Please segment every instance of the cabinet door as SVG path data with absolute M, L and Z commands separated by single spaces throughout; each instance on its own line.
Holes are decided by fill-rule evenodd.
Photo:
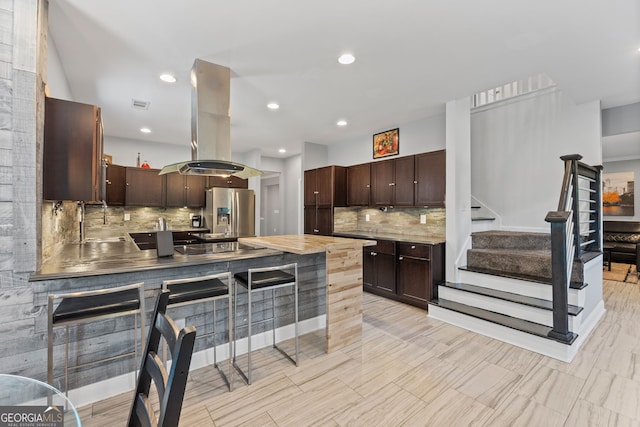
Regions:
M 316 213 L 317 209 L 314 206 L 310 207 L 306 206 L 308 207 L 304 207 L 304 234 L 317 234 L 316 219 Z
M 372 204 L 376 206 L 389 206 L 393 205 L 394 167 L 393 159 L 371 163 L 371 179 L 372 189 L 371 187 Z
M 232 176 L 228 178 L 228 183 L 230 187 L 231 188 L 235 188 L 248 189 L 248 179 L 245 179 L 234 176 Z
M 377 252 L 375 257 L 376 281 L 375 285 L 378 290 L 381 290 L 396 295 L 396 264 L 395 255 L 386 253 Z
M 444 206 L 445 200 L 446 170 L 446 154 L 445 150 L 442 150 L 433 152 L 421 154 L 415 156 L 415 206 Z
M 185 206 L 185 176 L 175 172 L 164 175 L 165 183 L 165 192 L 166 196 L 165 203 L 166 207 L 181 207 Z
M 369 206 L 370 202 L 371 186 L 371 163 L 350 166 L 347 171 L 347 206 Z
M 101 190 L 103 182 L 102 169 L 102 128 L 99 108 L 91 105 L 46 97 L 45 106 L 43 156 L 43 200 L 103 201 L 104 196 Z
M 393 206 L 414 206 L 414 156 L 407 156 L 405 157 L 394 159 L 394 195 Z
M 317 174 L 317 170 L 312 170 L 304 171 L 304 206 L 316 206 L 317 195 L 316 184 Z
M 126 167 L 126 192 L 125 203 L 129 206 L 137 206 L 160 207 L 163 205 L 163 183 L 162 176 L 158 175 L 159 169 L 147 169 L 132 167 Z
M 328 236 L 331 236 L 333 232 L 333 208 L 317 208 L 317 220 L 316 227 L 318 230 L 317 234 Z
M 317 206 L 331 206 L 333 202 L 334 182 L 333 167 L 329 166 L 317 169 L 316 170 L 316 180 L 317 202 Z
M 431 298 L 430 262 L 424 259 L 405 256 L 398 256 L 398 291 L 401 296 L 422 307 L 427 307 L 427 303 Z
M 369 289 L 374 288 L 376 274 L 375 273 L 375 252 L 373 248 L 369 247 L 363 247 L 363 285 L 365 289 Z
M 234 176 L 225 177 L 215 176 L 207 176 L 205 184 L 206 188 L 213 188 L 211 187 L 220 188 L 241 188 L 248 189 L 248 180 L 244 179 Z
M 107 166 L 106 171 L 106 201 L 109 206 L 123 206 L 125 202 L 126 168 L 122 166 L 112 164 Z
M 188 207 L 194 207 L 196 208 L 205 206 L 205 177 L 201 176 L 193 175 L 185 175 L 185 196 L 184 205 Z

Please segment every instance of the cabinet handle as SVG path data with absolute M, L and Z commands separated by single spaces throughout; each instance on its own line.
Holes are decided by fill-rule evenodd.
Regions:
M 418 181 L 416 180 L 415 179 L 413 183 L 415 184 L 418 184 Z
M 389 183 L 389 186 L 395 186 L 395 183 Z
M 405 258 L 403 256 L 399 256 L 398 260 L 401 261 Z
M 319 193 L 319 191 L 314 191 L 314 194 L 318 195 Z
M 316 233 L 317 233 L 320 231 L 317 229 L 312 230 Z
M 412 244 L 411 249 L 415 249 L 416 247 L 417 246 L 413 245 Z
M 368 184 L 367 183 L 366 188 L 370 188 L 370 184 Z
M 377 254 L 377 253 L 373 251 L 369 254 L 371 254 L 371 256 L 376 256 Z
M 110 185 L 111 184 L 112 184 L 110 180 L 106 180 L 106 183 Z

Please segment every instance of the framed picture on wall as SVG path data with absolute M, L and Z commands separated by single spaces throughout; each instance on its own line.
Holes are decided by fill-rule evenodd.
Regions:
M 603 189 L 602 201 L 603 203 L 603 215 L 608 216 L 634 216 L 634 172 L 607 173 L 603 173 L 602 181 Z
M 399 128 L 394 129 L 375 134 L 373 136 L 373 158 L 375 159 L 390 156 L 399 155 Z

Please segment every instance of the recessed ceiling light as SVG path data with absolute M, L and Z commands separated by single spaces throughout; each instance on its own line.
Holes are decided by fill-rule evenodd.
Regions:
M 279 104 L 278 104 L 274 102 L 271 102 L 267 104 L 267 107 L 272 110 L 276 110 L 280 108 Z
M 172 76 L 174 75 L 167 73 L 163 73 L 165 74 L 162 74 L 158 77 L 163 81 L 169 83 L 174 83 L 177 81 L 175 76 Z
M 278 151 L 280 152 L 278 153 L 286 153 L 286 149 L 282 148 L 281 147 Z
M 140 132 L 145 133 L 151 133 L 151 129 L 147 127 L 142 127 L 144 128 L 140 128 Z
M 338 58 L 338 62 L 341 64 L 346 65 L 352 64 L 355 60 L 355 58 L 352 54 L 346 53 L 344 54 L 343 54 Z
M 336 124 L 338 125 L 336 126 L 345 126 L 347 125 L 347 121 L 345 120 L 338 120 Z

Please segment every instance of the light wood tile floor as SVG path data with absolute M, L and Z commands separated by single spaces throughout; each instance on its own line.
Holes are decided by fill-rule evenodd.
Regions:
M 364 334 L 359 342 L 330 354 L 324 354 L 322 335 L 315 333 L 301 337 L 301 360 L 298 369 L 271 347 L 254 353 L 254 384 L 245 387 L 235 375 L 235 390 L 229 394 L 215 369 L 205 368 L 191 372 L 183 407 L 181 426 L 400 426 L 640 426 L 640 286 L 636 284 L 604 281 L 604 296 L 607 313 L 572 363 L 568 364 L 428 318 L 425 311 L 364 293 Z M 82 408 L 79 412 L 84 426 L 125 426 L 132 394 L 125 393 Z

